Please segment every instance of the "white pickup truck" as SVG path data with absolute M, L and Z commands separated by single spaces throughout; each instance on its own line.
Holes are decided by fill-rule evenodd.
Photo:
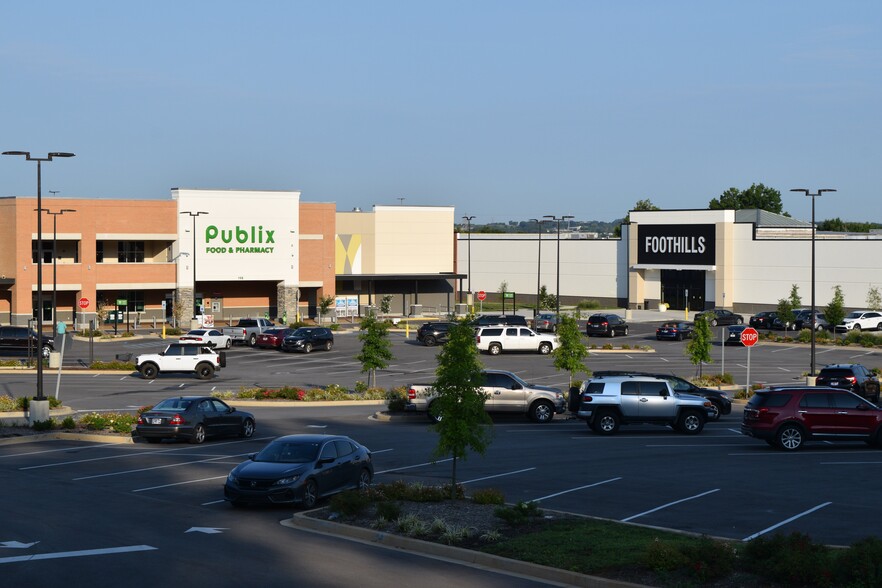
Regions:
M 239 320 L 235 326 L 225 327 L 222 330 L 223 335 L 228 335 L 233 343 L 243 343 L 253 347 L 255 346 L 259 335 L 266 330 L 276 326 L 269 319 L 261 318 L 244 318 Z
M 210 379 L 216 371 L 226 366 L 226 359 L 225 352 L 218 353 L 210 347 L 205 345 L 182 343 L 171 343 L 163 352 L 152 354 L 144 354 L 136 357 L 136 368 L 145 379 L 152 380 L 160 373 L 170 372 L 187 373 L 195 373 L 199 379 Z
M 562 414 L 566 409 L 565 398 L 559 389 L 550 387 L 533 385 L 526 382 L 513 373 L 499 370 L 485 370 L 484 375 L 484 383 L 482 390 L 486 395 L 485 408 L 487 412 L 518 413 L 526 414 L 532 421 L 539 423 L 551 422 L 555 414 Z M 435 422 L 439 422 L 444 415 L 432 415 L 431 404 L 437 397 L 432 384 L 412 384 L 407 387 L 408 398 L 405 411 L 421 412 L 425 411 L 429 419 Z

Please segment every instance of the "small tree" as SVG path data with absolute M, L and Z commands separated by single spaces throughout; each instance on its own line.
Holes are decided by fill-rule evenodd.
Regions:
M 840 285 L 833 286 L 834 294 L 830 303 L 825 307 L 824 312 L 825 318 L 830 325 L 834 328 L 834 336 L 835 334 L 835 326 L 842 322 L 845 316 L 844 303 L 844 298 Z
M 705 317 L 700 316 L 696 319 L 692 337 L 686 347 L 685 352 L 689 358 L 691 363 L 698 366 L 699 377 L 702 377 L 702 365 L 705 363 L 712 363 L 712 359 L 710 355 L 713 335 L 710 327 Z
M 587 348 L 582 341 L 577 320 L 573 316 L 566 314 L 561 314 L 557 332 L 560 344 L 552 353 L 554 366 L 559 371 L 569 371 L 569 387 L 573 386 L 573 381 L 578 373 L 588 373 L 589 371 L 584 364 L 584 359 L 588 357 L 589 353 Z
M 879 289 L 876 287 L 871 285 L 868 291 L 866 300 L 868 308 L 875 311 L 879 311 L 882 307 L 882 295 L 880 295 Z
M 457 459 L 466 459 L 468 449 L 483 455 L 490 441 L 492 429 L 487 426 L 492 424 L 484 408 L 486 396 L 482 388 L 484 382 L 483 367 L 478 356 L 473 327 L 469 324 L 470 316 L 451 324 L 448 334 L 448 342 L 438 355 L 437 378 L 433 388 L 438 397 L 430 406 L 433 416 L 441 417 L 434 427 L 439 436 L 439 441 L 434 453 L 435 457 L 453 456 L 451 482 L 451 499 L 456 497 Z
M 380 309 L 382 314 L 387 315 L 391 312 L 391 307 L 392 295 L 386 295 L 382 296 L 380 303 Z
M 323 296 L 319 298 L 319 323 L 321 324 L 323 321 L 323 317 L 327 314 L 331 307 L 335 302 L 335 298 L 329 295 L 327 296 Z
M 361 373 L 369 373 L 369 387 L 376 387 L 376 370 L 385 368 L 393 358 L 390 341 L 388 337 L 388 326 L 386 322 L 380 321 L 371 313 L 362 319 L 360 327 L 359 340 L 362 344 L 362 351 L 355 357 L 362 365 Z
M 779 299 L 777 309 L 778 319 L 784 324 L 785 332 L 794 323 L 795 317 L 793 311 L 793 307 L 791 299 Z
M 557 300 L 555 295 L 549 294 L 545 285 L 541 285 L 539 292 L 539 302 L 540 308 L 545 309 L 555 309 Z
M 799 288 L 797 284 L 793 284 L 791 288 L 790 294 L 788 299 L 791 305 L 791 310 L 799 309 L 802 305 L 802 300 L 799 294 Z

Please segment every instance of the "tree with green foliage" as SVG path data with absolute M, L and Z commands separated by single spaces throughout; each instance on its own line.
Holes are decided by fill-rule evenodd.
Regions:
M 391 307 L 392 295 L 383 295 L 380 301 L 380 309 L 382 314 L 387 315 L 391 312 Z
M 355 357 L 362 365 L 361 373 L 369 373 L 369 387 L 376 387 L 376 370 L 386 368 L 393 358 L 391 341 L 388 336 L 388 324 L 384 321 L 380 321 L 371 313 L 362 319 L 360 326 L 359 340 L 362 344 L 361 352 Z
M 556 333 L 560 342 L 558 347 L 552 351 L 554 367 L 559 371 L 566 370 L 569 374 L 569 387 L 572 387 L 574 379 L 578 373 L 590 373 L 583 362 L 589 355 L 588 350 L 582 339 L 577 320 L 574 316 L 562 312 Z
M 868 233 L 872 230 L 882 228 L 882 224 L 871 222 L 865 222 L 843 221 L 837 217 L 832 219 L 827 219 L 817 223 L 817 231 L 845 232 L 860 233 Z
M 840 285 L 833 286 L 834 294 L 832 300 L 824 309 L 825 320 L 834 328 L 834 336 L 835 334 L 835 326 L 841 323 L 845 317 L 844 302 L 844 298 Z
M 429 406 L 433 416 L 441 418 L 433 426 L 440 438 L 433 454 L 435 458 L 452 456 L 451 499 L 456 497 L 457 463 L 459 459 L 465 459 L 469 450 L 484 455 L 492 434 L 491 421 L 484 407 L 486 396 L 482 388 L 484 381 L 483 368 L 475 342 L 474 329 L 468 322 L 474 317 L 469 316 L 451 325 L 448 332 L 448 342 L 437 356 L 436 380 L 433 387 L 438 398 Z
M 555 295 L 548 293 L 546 285 L 541 285 L 539 292 L 539 303 L 540 309 L 546 309 L 551 310 L 556 308 L 556 303 L 557 299 Z
M 698 366 L 698 376 L 702 377 L 702 365 L 713 361 L 710 354 L 713 336 L 710 326 L 704 316 L 697 316 L 691 338 L 685 349 L 685 353 L 689 358 L 691 363 Z
M 323 323 L 323 317 L 327 314 L 331 307 L 331 306 L 335 304 L 335 298 L 329 295 L 319 297 L 318 303 L 319 317 L 319 324 Z
M 866 297 L 867 307 L 870 309 L 876 311 L 882 310 L 882 295 L 880 295 L 879 289 L 876 287 L 871 285 L 868 290 L 867 299 Z
M 793 310 L 799 309 L 802 305 L 802 300 L 799 294 L 799 286 L 796 284 L 792 284 L 790 294 L 788 299 L 790 303 Z
M 708 208 L 712 210 L 729 209 L 739 210 L 744 209 L 760 209 L 779 214 L 790 216 L 783 209 L 780 191 L 765 186 L 761 183 L 755 184 L 743 191 L 732 186 L 717 198 L 710 200 Z
M 649 198 L 636 201 L 632 211 L 649 211 L 660 210 L 660 208 L 653 204 Z M 621 237 L 621 225 L 630 223 L 630 212 L 628 212 L 622 221 L 614 228 L 613 233 L 614 237 L 619 238 Z
M 790 299 L 784 298 L 778 300 L 777 313 L 778 318 L 784 326 L 785 332 L 793 325 L 795 318 L 793 310 L 793 306 Z

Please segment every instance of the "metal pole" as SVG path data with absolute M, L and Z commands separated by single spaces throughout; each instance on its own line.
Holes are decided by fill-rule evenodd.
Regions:
M 556 280 L 556 315 L 558 322 L 560 319 L 560 299 L 561 295 L 560 290 L 560 225 L 563 220 L 574 218 L 572 215 L 563 215 L 559 217 L 552 215 L 545 215 L 544 218 L 548 218 L 557 223 L 557 257 Z
M 541 246 L 542 236 L 541 225 L 542 221 L 538 219 L 529 219 L 538 224 L 538 248 L 537 271 L 537 288 L 536 305 L 534 317 L 538 316 L 540 309 L 541 276 Z
M 467 225 L 467 230 L 468 234 L 467 239 L 467 290 L 470 296 L 471 292 L 470 279 L 471 274 L 470 267 L 470 238 L 471 234 L 470 221 L 477 217 L 473 215 L 469 216 L 463 216 L 462 218 L 466 221 Z
M 187 214 L 191 216 L 193 221 L 192 228 L 193 250 L 192 250 L 193 282 L 193 289 L 192 293 L 193 301 L 193 311 L 192 316 L 193 320 L 197 320 L 196 295 L 196 280 L 197 276 L 196 269 L 196 218 L 201 215 L 207 215 L 209 212 L 201 211 L 194 212 L 190 211 L 181 211 L 180 214 Z

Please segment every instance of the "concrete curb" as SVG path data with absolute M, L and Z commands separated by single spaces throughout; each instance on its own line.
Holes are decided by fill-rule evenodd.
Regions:
M 391 549 L 401 549 L 439 559 L 457 562 L 475 567 L 491 569 L 513 575 L 529 577 L 570 586 L 589 588 L 646 588 L 641 585 L 596 577 L 488 554 L 480 552 L 406 537 L 309 517 L 304 513 L 296 513 L 292 518 L 281 521 L 282 526 L 346 539 Z
M 9 411 L 0 413 L 0 426 L 30 426 L 29 416 L 27 411 Z M 70 407 L 62 406 L 61 408 L 55 409 L 50 409 L 50 418 L 70 416 L 76 414 L 76 411 Z
M 49 440 L 68 440 L 98 442 L 108 444 L 134 444 L 134 439 L 130 436 L 90 433 L 51 432 L 47 433 L 39 433 L 31 435 L 25 435 L 14 437 L 0 438 L 0 445 L 11 445 Z

